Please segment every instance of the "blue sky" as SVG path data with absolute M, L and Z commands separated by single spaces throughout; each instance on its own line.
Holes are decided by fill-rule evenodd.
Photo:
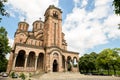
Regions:
M 120 30 L 118 30 L 118 25 L 120 22 L 120 16 L 115 15 L 113 11 L 112 0 L 32 0 L 28 2 L 28 0 L 8 0 L 8 3 L 6 4 L 6 8 L 8 12 L 9 12 L 11 16 L 9 17 L 3 17 L 2 21 L 0 24 L 0 25 L 5 27 L 8 32 L 8 36 L 10 41 L 10 45 L 12 45 L 14 38 L 14 34 L 18 26 L 18 22 L 26 20 L 30 25 L 29 30 L 33 29 L 32 28 L 32 23 L 36 20 L 37 20 L 41 17 L 44 22 L 44 13 L 48 6 L 52 4 L 62 9 L 63 13 L 62 15 L 63 19 L 63 23 L 62 27 L 64 34 L 65 32 L 65 37 L 67 41 L 68 45 L 68 50 L 72 51 L 76 51 L 80 53 L 80 55 L 83 55 L 85 53 L 89 53 L 95 51 L 95 52 L 99 52 L 105 48 L 111 48 L 120 47 Z

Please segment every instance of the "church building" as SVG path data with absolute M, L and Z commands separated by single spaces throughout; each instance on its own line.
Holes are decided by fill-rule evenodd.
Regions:
M 45 21 L 37 20 L 34 23 L 33 21 L 32 31 L 28 31 L 29 25 L 26 21 L 20 22 L 18 24 L 18 28 L 15 33 L 14 38 L 14 42 L 10 56 L 7 69 L 7 72 L 12 72 L 10 71 L 19 72 L 33 72 L 37 73 L 42 72 L 63 72 L 68 71 L 77 72 L 78 70 L 78 64 L 77 64 L 79 57 L 79 53 L 70 51 L 67 50 L 67 44 L 65 38 L 64 40 L 65 35 L 62 31 L 62 13 L 61 9 L 58 8 L 53 5 L 50 5 L 45 12 L 44 17 L 45 15 Z

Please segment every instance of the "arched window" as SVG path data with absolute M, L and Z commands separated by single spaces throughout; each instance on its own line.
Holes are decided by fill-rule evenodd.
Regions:
M 19 28 L 21 31 L 21 24 L 19 24 Z
M 77 58 L 75 56 L 73 59 L 73 67 L 77 67 L 78 62 L 77 64 Z
M 67 59 L 67 70 L 70 71 L 71 71 L 72 67 L 72 61 L 70 56 L 68 56 Z
M 40 23 L 40 29 L 42 29 L 42 23 Z
M 31 40 L 31 45 L 33 45 L 33 40 Z
M 58 18 L 58 14 L 57 11 L 53 11 L 53 16 L 54 18 Z
M 36 22 L 35 29 L 38 29 L 38 24 Z

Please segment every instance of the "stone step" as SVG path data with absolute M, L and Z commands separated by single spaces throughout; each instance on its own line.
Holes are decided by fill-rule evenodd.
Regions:
M 84 75 L 79 73 L 65 72 L 60 73 L 59 71 L 59 73 L 55 72 L 50 72 L 52 73 L 44 73 L 43 75 L 39 76 L 36 78 L 35 77 L 30 80 L 120 80 L 120 77 L 106 76 L 98 76 L 88 75 Z

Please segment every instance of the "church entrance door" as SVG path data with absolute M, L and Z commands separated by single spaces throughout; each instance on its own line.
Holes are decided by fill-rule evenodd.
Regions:
M 57 60 L 54 60 L 53 63 L 53 72 L 57 72 L 58 70 L 58 65 Z

